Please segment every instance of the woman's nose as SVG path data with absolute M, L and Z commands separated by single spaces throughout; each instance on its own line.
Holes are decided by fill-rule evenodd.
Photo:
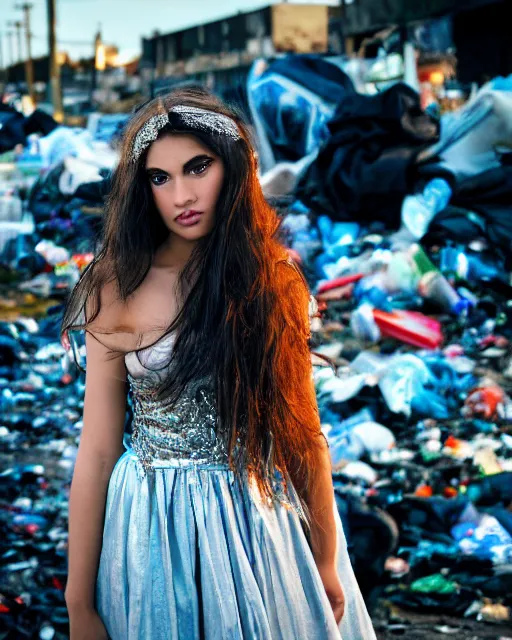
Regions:
M 187 180 L 182 178 L 175 179 L 174 190 L 174 196 L 175 204 L 176 208 L 182 208 L 191 203 L 195 201 L 195 196 L 193 191 L 192 186 Z

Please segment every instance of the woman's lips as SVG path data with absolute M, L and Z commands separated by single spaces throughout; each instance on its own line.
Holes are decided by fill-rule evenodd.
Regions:
M 203 212 L 190 210 L 185 212 L 176 218 L 176 222 L 177 222 L 181 225 L 185 226 L 189 226 L 196 223 L 199 219 Z

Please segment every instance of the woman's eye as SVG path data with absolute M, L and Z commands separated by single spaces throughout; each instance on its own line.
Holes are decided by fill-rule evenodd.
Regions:
M 198 165 L 190 170 L 190 173 L 194 175 L 199 175 L 205 172 L 210 165 L 212 161 L 207 161 Z
M 151 182 L 156 186 L 164 185 L 167 180 L 167 176 L 164 174 L 154 174 L 150 176 L 150 177 Z

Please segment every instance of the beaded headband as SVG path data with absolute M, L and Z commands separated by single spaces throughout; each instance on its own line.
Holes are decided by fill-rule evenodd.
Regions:
M 240 139 L 240 134 L 236 123 L 228 116 L 204 109 L 191 106 L 177 105 L 171 108 L 169 114 L 160 114 L 153 116 L 141 127 L 136 136 L 133 145 L 131 158 L 133 162 L 136 162 L 144 151 L 151 143 L 157 139 L 160 130 L 169 124 L 169 115 L 172 113 L 178 114 L 187 127 L 199 129 L 210 133 L 214 133 L 230 137 L 234 140 Z

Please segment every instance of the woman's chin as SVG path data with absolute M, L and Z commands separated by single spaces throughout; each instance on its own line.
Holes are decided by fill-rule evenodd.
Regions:
M 172 234 L 178 237 L 189 240 L 193 239 L 196 240 L 201 238 L 207 235 L 210 231 L 203 225 L 199 223 L 188 228 L 184 227 L 178 228 L 174 227 L 170 230 Z

